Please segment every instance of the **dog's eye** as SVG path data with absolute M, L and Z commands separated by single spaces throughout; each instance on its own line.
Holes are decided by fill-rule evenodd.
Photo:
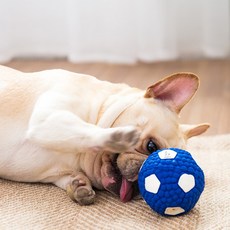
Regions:
M 147 146 L 148 147 L 146 147 L 150 154 L 151 153 L 157 151 L 158 149 L 157 145 L 153 142 L 155 141 L 150 140 L 149 142 L 148 140 Z

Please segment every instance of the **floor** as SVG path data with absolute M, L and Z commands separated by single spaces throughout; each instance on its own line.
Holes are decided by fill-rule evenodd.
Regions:
M 149 64 L 143 63 L 138 63 L 134 65 L 109 64 L 101 63 L 75 64 L 61 59 L 55 60 L 14 60 L 8 63 L 5 63 L 6 66 L 12 67 L 22 71 L 29 72 L 55 68 L 61 68 L 69 70 L 93 75 L 100 79 L 107 80 L 114 82 L 122 82 L 127 83 L 132 86 L 144 89 L 163 77 L 176 72 L 192 72 L 196 74 L 200 77 L 201 83 L 200 88 L 196 95 L 188 105 L 181 111 L 181 123 L 187 123 L 191 124 L 207 122 L 211 124 L 211 127 L 206 134 L 211 135 L 230 133 L 230 60 L 207 60 L 185 61 L 162 62 Z

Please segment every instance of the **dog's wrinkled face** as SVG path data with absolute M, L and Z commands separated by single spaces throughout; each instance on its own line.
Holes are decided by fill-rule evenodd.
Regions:
M 105 189 L 115 194 L 119 195 L 123 202 L 129 201 L 135 194 L 137 186 L 137 179 L 139 170 L 142 164 L 149 154 L 159 149 L 172 147 L 185 148 L 187 139 L 192 136 L 198 135 L 204 132 L 210 126 L 207 124 L 203 124 L 192 126 L 180 125 L 178 121 L 178 114 L 185 104 L 189 101 L 196 91 L 199 83 L 197 77 L 191 74 L 177 74 L 163 80 L 148 88 L 146 92 L 131 106 L 122 113 L 119 116 L 113 124 L 113 126 L 118 126 L 131 125 L 137 127 L 141 132 L 140 140 L 139 140 L 134 149 L 127 152 L 112 154 L 104 153 L 102 163 L 102 183 Z

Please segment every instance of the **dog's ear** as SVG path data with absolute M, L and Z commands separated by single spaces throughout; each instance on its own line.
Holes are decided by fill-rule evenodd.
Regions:
M 163 79 L 163 80 L 159 81 L 147 89 L 144 97 L 147 98 L 153 97 L 154 98 L 160 100 L 166 104 L 169 108 L 177 113 L 181 112 L 180 111 L 188 102 L 193 96 L 197 90 L 199 86 L 199 78 L 195 75 L 191 73 L 177 73 Z
M 184 134 L 185 138 L 187 139 L 191 137 L 199 135 L 205 132 L 210 126 L 208 123 L 201 123 L 203 124 L 193 125 L 189 125 L 185 124 L 181 125 L 180 126 L 181 129 Z

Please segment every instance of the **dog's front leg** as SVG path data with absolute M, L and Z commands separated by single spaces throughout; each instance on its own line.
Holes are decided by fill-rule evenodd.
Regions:
M 54 184 L 63 189 L 67 191 L 67 193 L 71 199 L 77 202 L 81 205 L 88 205 L 94 203 L 95 197 L 95 192 L 92 188 L 92 185 L 90 181 L 86 175 L 82 172 L 79 172 L 72 175 L 69 175 L 63 176 L 57 180 Z
M 136 128 L 132 127 L 102 128 L 84 121 L 70 110 L 68 104 L 72 99 L 65 95 L 49 92 L 41 96 L 35 106 L 29 123 L 29 127 L 27 131 L 27 138 L 43 147 L 62 152 L 73 152 L 96 151 L 100 151 L 104 150 L 112 152 L 123 152 L 129 150 L 136 144 L 139 139 L 140 133 Z

